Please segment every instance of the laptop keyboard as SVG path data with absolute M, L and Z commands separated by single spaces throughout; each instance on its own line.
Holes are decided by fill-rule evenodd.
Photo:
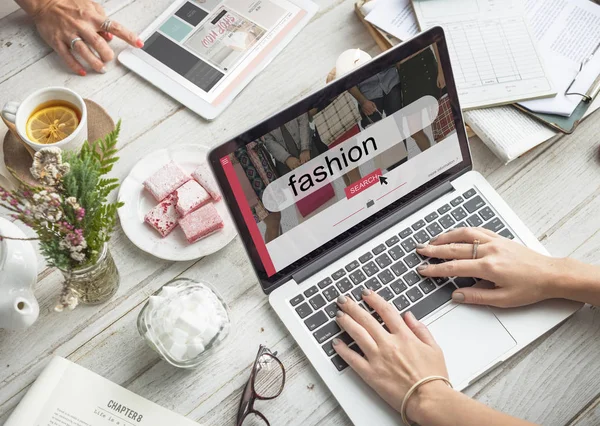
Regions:
M 475 285 L 476 279 L 466 277 L 440 278 L 424 278 L 414 270 L 422 263 L 443 263 L 441 259 L 425 259 L 415 252 L 416 245 L 425 243 L 442 232 L 459 227 L 483 227 L 511 239 L 515 237 L 473 187 L 424 217 L 395 235 L 383 241 L 370 251 L 361 255 L 305 291 L 290 299 L 290 304 L 339 372 L 348 366 L 335 352 L 331 342 L 336 336 L 362 355 L 360 349 L 348 334 L 342 331 L 335 320 L 337 309 L 336 299 L 341 293 L 354 299 L 378 321 L 384 324 L 378 314 L 362 301 L 362 289 L 368 288 L 377 293 L 403 313 L 411 311 L 419 320 L 451 300 L 454 289 Z

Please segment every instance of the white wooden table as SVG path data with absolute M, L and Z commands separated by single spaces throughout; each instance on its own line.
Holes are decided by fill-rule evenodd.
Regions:
M 347 418 L 269 306 L 255 278 L 238 238 L 218 254 L 188 262 L 164 262 L 138 250 L 118 228 L 109 245 L 121 274 L 121 286 L 116 296 L 104 305 L 58 314 L 52 311 L 59 293 L 61 274 L 42 266 L 36 293 L 42 310 L 36 325 L 23 332 L 0 331 L 0 423 L 3 423 L 53 354 L 61 355 L 171 410 L 208 425 L 233 425 L 241 391 L 260 342 L 279 352 L 288 374 L 285 391 L 277 400 L 257 404 L 274 425 L 349 425 Z M 216 121 L 208 123 L 116 63 L 108 65 L 107 74 L 81 77 L 68 73 L 58 58 L 36 35 L 32 25 L 20 10 L 0 20 L 0 103 L 20 99 L 33 90 L 50 85 L 67 86 L 102 105 L 115 119 L 122 118 L 121 158 L 113 174 L 123 179 L 137 160 L 146 153 L 170 145 L 195 143 L 212 147 L 293 100 L 321 86 L 340 52 L 354 46 L 375 54 L 379 51 L 353 13 L 352 0 L 318 0 L 321 10 L 295 40 L 243 92 Z M 575 134 L 539 148 L 505 167 L 477 138 L 471 144 L 475 164 L 552 253 L 561 256 L 572 256 L 589 263 L 600 263 L 600 121 L 597 113 L 580 126 Z M 600 425 L 600 311 L 586 306 L 567 322 L 538 340 L 523 352 L 477 382 L 466 393 L 496 409 L 546 425 Z M 197 371 L 178 370 L 161 361 L 137 334 L 136 318 L 147 297 L 169 280 L 179 276 L 207 278 L 219 288 L 233 311 L 236 334 L 219 353 L 209 357 Z M 106 0 L 102 2 L 110 16 L 139 32 L 169 5 L 170 1 Z M 118 52 L 125 46 L 117 41 L 112 44 Z

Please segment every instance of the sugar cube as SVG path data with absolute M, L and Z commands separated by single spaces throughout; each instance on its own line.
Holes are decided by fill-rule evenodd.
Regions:
M 194 212 L 180 219 L 179 223 L 189 243 L 193 243 L 223 228 L 224 224 L 222 219 L 219 215 L 213 204 L 206 204 Z
M 191 359 L 191 358 L 195 358 L 197 356 L 205 350 L 205 346 L 203 344 L 201 340 L 197 339 L 189 343 L 188 346 L 187 356 Z
M 211 201 L 211 197 L 205 189 L 198 183 L 194 180 L 190 180 L 176 190 L 175 195 L 177 200 L 176 207 L 177 211 L 182 217 L 194 211 L 203 205 Z
M 146 214 L 144 221 L 155 229 L 162 237 L 166 237 L 177 225 L 179 216 L 175 206 L 176 201 L 174 196 L 169 196 Z
M 198 335 L 204 331 L 205 325 L 203 319 L 198 316 L 195 311 L 184 311 L 180 316 L 176 323 L 176 327 L 186 332 L 188 335 L 193 337 Z
M 196 169 L 192 174 L 192 177 L 212 196 L 213 200 L 218 201 L 221 199 L 221 195 L 219 191 L 216 183 L 211 172 L 206 164 L 203 164 Z
M 185 343 L 188 339 L 189 333 L 182 329 L 175 327 L 171 332 L 171 337 L 174 342 L 179 343 Z
M 182 343 L 174 342 L 168 350 L 169 353 L 174 359 L 182 361 L 186 359 L 185 355 L 188 349 L 188 346 L 184 343 Z
M 192 178 L 180 168 L 175 162 L 171 161 L 164 166 L 143 182 L 144 187 L 154 196 L 157 201 L 161 201 L 171 194 L 182 185 Z

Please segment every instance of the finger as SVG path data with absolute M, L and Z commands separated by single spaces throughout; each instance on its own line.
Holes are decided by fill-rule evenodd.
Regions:
M 85 76 L 87 74 L 85 70 L 79 61 L 74 57 L 69 49 L 66 45 L 61 45 L 55 49 L 59 55 L 71 70 L 77 74 L 81 76 Z
M 453 260 L 438 264 L 424 264 L 417 266 L 417 272 L 423 276 L 432 277 L 473 277 L 484 278 L 482 272 L 484 272 L 481 259 L 463 259 L 459 260 Z
M 480 305 L 487 305 L 501 307 L 507 307 L 509 298 L 508 291 L 502 288 L 495 288 L 492 283 L 486 282 L 478 282 L 472 287 L 467 287 L 456 290 L 452 296 L 452 300 L 457 303 Z
M 377 346 L 376 340 L 380 340 L 384 337 L 386 332 L 383 328 L 369 313 L 350 298 L 342 295 L 338 299 L 338 305 L 341 310 L 336 313 L 336 318 L 338 322 L 359 345 L 367 354 L 367 350 L 375 350 Z
M 363 294 L 363 299 L 379 314 L 391 333 L 398 333 L 407 329 L 403 319 L 395 308 L 378 294 L 371 291 L 367 294 Z
M 455 243 L 451 243 L 443 245 L 418 244 L 416 249 L 419 254 L 429 257 L 443 259 L 471 259 L 473 256 L 473 244 Z M 477 258 L 482 258 L 485 254 L 485 244 L 480 244 L 478 247 Z
M 477 239 L 482 243 L 487 243 L 498 236 L 494 233 L 483 228 L 460 227 L 439 235 L 431 239 L 428 243 L 435 245 L 440 245 L 452 243 L 471 243 Z
M 93 53 L 85 42 L 81 41 L 77 41 L 74 45 L 74 49 L 81 57 L 85 61 L 96 71 L 100 73 L 106 72 L 104 65 L 100 58 Z
M 416 319 L 416 317 L 409 310 L 404 316 L 405 323 L 408 327 L 415 335 L 420 340 L 424 343 L 430 346 L 436 347 L 437 343 L 427 327 L 422 323 Z
M 106 40 L 99 34 L 90 28 L 81 28 L 80 31 L 82 37 L 87 44 L 97 52 L 103 62 L 108 62 L 112 61 L 114 57 L 114 53 L 108 45 Z
M 334 338 L 332 342 L 333 347 L 335 351 L 339 354 L 346 363 L 364 379 L 370 370 L 368 361 L 354 350 L 349 348 L 341 339 Z
M 119 22 L 112 21 L 110 28 L 110 32 L 114 35 L 130 44 L 135 47 L 141 48 L 144 44 L 142 40 L 138 38 L 136 34 L 122 26 Z

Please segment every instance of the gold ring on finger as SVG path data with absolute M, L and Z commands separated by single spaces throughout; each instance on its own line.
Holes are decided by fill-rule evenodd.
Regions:
M 473 242 L 473 248 L 472 255 L 472 259 L 477 259 L 477 255 L 479 244 L 480 246 L 480 241 L 479 239 L 475 239 Z

